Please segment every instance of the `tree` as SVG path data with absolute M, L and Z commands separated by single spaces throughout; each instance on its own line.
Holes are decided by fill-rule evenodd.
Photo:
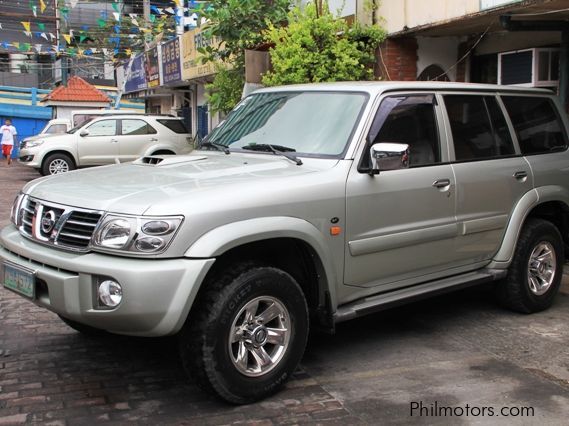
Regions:
M 373 67 L 375 60 L 375 51 L 386 35 L 385 31 L 377 26 L 365 27 L 359 24 L 349 27 L 345 20 L 336 18 L 330 13 L 326 1 L 306 4 L 305 8 L 295 7 L 287 15 L 288 26 L 270 25 L 266 33 L 266 40 L 274 45 L 270 52 L 273 69 L 263 76 L 263 83 L 268 86 L 316 82 L 367 80 L 374 78 Z
M 286 21 L 287 14 L 292 0 L 211 0 L 207 8 L 202 11 L 202 16 L 209 21 L 204 32 L 209 38 L 222 40 L 221 44 L 200 49 L 205 61 L 210 61 L 222 64 L 217 66 L 218 70 L 213 82 L 207 86 L 210 107 L 213 112 L 221 111 L 228 112 L 239 102 L 245 80 L 245 49 L 254 49 L 264 42 L 264 31 L 271 25 L 278 25 Z

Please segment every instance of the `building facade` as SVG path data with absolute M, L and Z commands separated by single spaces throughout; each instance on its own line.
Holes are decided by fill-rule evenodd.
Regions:
M 557 92 L 567 105 L 567 85 L 569 70 L 567 63 L 569 52 L 569 3 L 564 0 L 382 0 L 375 14 L 376 21 L 385 27 L 389 35 L 388 39 L 382 46 L 378 55 L 379 68 L 383 78 L 389 80 L 437 80 L 518 85 L 528 87 L 545 87 Z

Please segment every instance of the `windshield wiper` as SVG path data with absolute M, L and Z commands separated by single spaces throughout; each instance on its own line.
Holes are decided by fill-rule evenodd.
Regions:
M 247 150 L 258 151 L 271 152 L 276 155 L 280 155 L 294 162 L 299 166 L 304 163 L 297 157 L 291 154 L 288 154 L 288 152 L 295 152 L 296 150 L 292 148 L 279 145 L 263 144 L 251 144 L 246 146 L 242 147 L 242 149 Z
M 222 151 L 227 155 L 231 154 L 230 153 L 230 150 L 224 145 L 212 142 L 202 142 L 199 146 L 200 149 L 204 147 L 212 147 L 220 151 Z

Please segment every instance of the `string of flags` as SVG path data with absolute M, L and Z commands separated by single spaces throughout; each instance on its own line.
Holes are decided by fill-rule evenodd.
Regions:
M 42 16 L 48 11 L 52 17 L 56 7 L 60 17 L 69 26 L 70 11 L 78 5 L 79 0 L 69 0 L 62 2 L 55 0 L 29 0 L 31 15 L 41 21 L 25 20 L 20 22 L 23 34 L 30 40 L 25 42 L 19 41 L 3 41 L 0 31 L 0 46 L 6 50 L 13 48 L 22 52 L 30 52 L 34 51 L 38 53 L 65 54 L 72 56 L 87 56 L 100 53 L 111 58 L 122 52 L 128 56 L 134 55 L 133 48 L 121 48 L 121 40 L 127 38 L 133 40 L 143 34 L 153 33 L 143 16 L 135 13 L 125 13 L 122 1 L 114 0 L 111 4 L 112 11 L 102 10 L 94 28 L 87 25 L 82 26 L 80 30 L 69 29 L 67 33 L 61 34 L 61 40 L 46 27 L 46 22 L 41 22 Z M 184 24 L 196 25 L 201 11 L 205 6 L 205 0 L 198 1 L 190 0 L 186 8 L 183 0 L 172 0 L 173 5 L 168 7 L 158 7 L 151 4 L 150 25 L 156 24 L 159 18 L 162 26 L 163 19 L 173 18 L 176 24 L 180 24 L 186 14 L 191 13 L 190 18 L 184 20 Z M 113 48 L 98 48 L 80 45 L 89 41 L 91 35 L 110 29 L 110 33 L 106 40 Z M 0 30 L 5 30 L 1 21 Z M 126 30 L 124 23 L 131 25 Z M 142 44 L 140 51 L 144 48 Z

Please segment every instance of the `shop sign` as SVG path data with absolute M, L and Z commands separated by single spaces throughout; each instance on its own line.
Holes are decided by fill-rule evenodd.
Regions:
M 148 88 L 154 88 L 160 86 L 159 56 L 157 47 L 155 47 L 145 52 L 146 77 Z
M 130 73 L 127 77 L 128 64 L 124 66 L 126 80 L 125 89 L 126 93 L 136 92 L 147 89 L 146 71 L 145 62 L 145 55 L 141 54 L 133 59 Z
M 480 0 L 480 10 L 483 10 L 495 8 L 504 5 L 512 3 L 518 3 L 522 1 L 523 0 Z
M 177 39 L 169 41 L 161 45 L 162 51 L 162 80 L 164 84 L 171 84 L 180 81 L 182 77 L 181 71 L 180 38 L 175 38 Z
M 203 63 L 202 64 L 201 59 L 203 55 L 197 50 L 211 45 L 218 46 L 220 41 L 216 38 L 212 39 L 208 37 L 207 38 L 200 28 L 186 32 L 182 37 L 182 79 L 187 80 L 208 76 L 215 73 L 215 68 L 213 62 Z

